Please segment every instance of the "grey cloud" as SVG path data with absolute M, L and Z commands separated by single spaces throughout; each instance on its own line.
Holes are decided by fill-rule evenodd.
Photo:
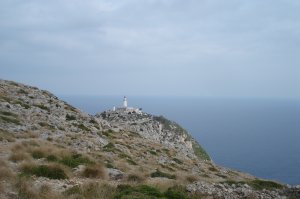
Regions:
M 80 0 L 64 0 L 46 1 L 30 0 L 26 1 L 14 0 L 1 0 L 0 5 L 0 64 L 1 78 L 12 79 L 41 85 L 58 93 L 109 94 L 129 93 L 134 94 L 147 94 L 217 96 L 299 97 L 300 75 L 298 52 L 300 47 L 299 2 L 290 0 L 266 1 L 253 0 L 249 1 L 231 0 L 227 1 L 213 0 L 125 0 L 121 1 L 97 0 L 86 1 Z M 66 80 L 71 83 L 64 88 L 58 85 Z M 124 92 L 117 83 L 121 81 L 126 88 Z M 116 83 L 106 84 L 112 79 L 117 79 Z

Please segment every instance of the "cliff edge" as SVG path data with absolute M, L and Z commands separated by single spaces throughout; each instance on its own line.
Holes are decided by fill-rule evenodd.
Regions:
M 0 198 L 162 198 L 283 198 L 299 196 L 299 187 L 286 186 L 276 182 L 259 179 L 247 174 L 218 166 L 211 161 L 209 156 L 191 135 L 179 125 L 161 116 L 156 116 L 141 112 L 130 111 L 122 109 L 105 111 L 94 116 L 83 112 L 58 98 L 50 92 L 11 81 L 0 80 Z

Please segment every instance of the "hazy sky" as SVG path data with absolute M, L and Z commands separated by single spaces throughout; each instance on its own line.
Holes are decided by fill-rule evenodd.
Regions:
M 57 94 L 120 95 L 165 95 L 219 97 L 285 97 L 300 98 L 300 1 L 295 0 L 164 0 L 9 0 L 0 0 L 0 78 L 13 80 L 41 87 Z

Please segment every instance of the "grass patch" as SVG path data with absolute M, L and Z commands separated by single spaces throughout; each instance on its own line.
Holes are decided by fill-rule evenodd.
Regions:
M 141 176 L 134 174 L 129 174 L 127 178 L 127 181 L 137 183 L 142 183 L 140 182 L 144 181 L 144 177 L 143 179 Z
M 10 155 L 9 160 L 14 162 L 18 162 L 26 160 L 29 160 L 30 158 L 30 156 L 28 154 L 21 151 L 18 151 L 14 152 L 14 153 Z
M 174 172 L 176 170 L 171 167 L 167 165 L 160 164 L 161 167 L 170 171 Z
M 82 123 L 78 125 L 75 125 L 80 129 L 84 131 L 90 131 L 90 129 L 83 124 Z
M 93 164 L 94 162 L 89 159 L 90 158 L 85 157 L 80 154 L 74 154 L 70 156 L 64 156 L 59 162 L 69 167 L 74 168 L 80 165 L 82 165 Z
M 116 194 L 115 199 L 136 199 L 143 198 L 147 199 L 154 198 L 161 198 L 163 195 L 157 188 L 146 185 L 142 185 L 134 187 L 133 187 L 129 185 L 118 185 Z
M 171 174 L 165 173 L 157 169 L 157 170 L 149 175 L 153 178 L 157 177 L 161 177 L 171 179 L 176 179 L 176 176 Z
M 23 102 L 19 100 L 17 100 L 12 103 L 17 104 L 18 104 L 24 108 L 27 109 L 29 109 L 31 106 L 26 103 Z
M 222 182 L 230 185 L 235 184 L 247 184 L 253 188 L 253 189 L 260 190 L 266 189 L 270 190 L 275 189 L 282 189 L 284 186 L 280 184 L 273 181 L 264 180 L 256 179 L 255 180 L 249 181 L 235 181 L 229 180 Z
M 50 154 L 52 155 L 49 155 L 46 157 L 47 161 L 53 162 L 58 161 L 58 158 L 54 155 Z
M 78 185 L 68 189 L 63 194 L 69 198 L 75 198 L 82 199 L 86 198 L 91 199 L 113 199 L 116 191 L 116 188 L 110 185 L 93 182 L 94 183 L 89 183 L 78 186 L 80 185 Z
M 0 120 L 4 122 L 5 123 L 12 123 L 18 125 L 20 125 L 20 120 L 19 120 L 15 118 L 10 117 L 2 115 L 0 115 Z
M 55 127 L 51 125 L 46 122 L 39 122 L 38 124 L 42 127 L 44 127 L 50 130 L 55 130 Z
M 68 177 L 64 171 L 60 166 L 56 165 L 31 165 L 27 164 L 29 165 L 23 165 L 22 170 L 23 174 L 28 175 L 34 175 L 40 177 L 45 177 L 51 179 L 67 179 Z
M 35 104 L 34 106 L 46 111 L 50 112 L 50 109 L 47 107 L 41 104 Z
M 18 117 L 18 115 L 7 111 L 0 111 L 0 114 L 6 116 Z
M 32 151 L 31 154 L 34 159 L 40 159 L 45 157 L 45 153 L 41 150 L 37 150 L 39 149 Z
M 262 180 L 257 179 L 249 182 L 248 182 L 250 186 L 257 190 L 268 189 L 268 190 L 275 189 L 282 189 L 283 187 L 284 186 L 280 184 L 272 181 Z
M 111 143 L 109 143 L 103 147 L 104 151 L 108 152 L 116 150 L 115 149 L 115 145 L 114 144 L 110 142 Z
M 2 160 L 0 160 L 0 181 L 9 179 L 13 177 L 13 174 L 11 170 L 6 163 Z
M 114 138 L 113 134 L 114 132 L 114 131 L 110 129 L 106 131 L 101 132 L 103 133 L 101 134 L 110 138 Z
M 66 103 L 65 105 L 65 109 L 73 112 L 77 112 L 75 107 L 72 106 Z
M 189 183 L 191 183 L 195 182 L 199 180 L 197 176 L 191 175 L 189 176 L 187 176 L 186 179 Z
M 119 157 L 123 159 L 127 159 L 125 160 L 131 165 L 137 165 L 137 163 L 136 162 L 132 160 L 131 156 L 128 155 L 124 153 L 120 153 L 122 154 L 119 154 Z
M 147 185 L 129 186 L 131 185 L 118 185 L 116 192 L 115 199 L 197 199 L 201 197 L 199 196 L 194 196 L 187 192 L 184 186 L 177 186 L 169 188 L 166 192 L 161 192 L 158 188 Z
M 15 140 L 15 138 L 13 134 L 8 132 L 1 129 L 0 130 L 0 141 L 8 140 L 6 141 L 10 142 L 14 142 Z
M 138 165 L 136 162 L 131 159 L 126 159 L 127 162 L 131 165 Z
M 105 178 L 106 174 L 106 173 L 102 165 L 91 165 L 86 167 L 85 167 L 82 173 L 82 176 L 88 178 L 103 178 L 101 179 Z
M 200 144 L 195 141 L 192 141 L 192 147 L 196 156 L 201 159 L 206 160 L 211 160 L 209 156 L 205 150 L 200 146 Z

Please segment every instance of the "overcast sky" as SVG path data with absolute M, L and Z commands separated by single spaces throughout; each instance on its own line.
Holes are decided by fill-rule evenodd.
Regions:
M 295 0 L 148 0 L 26 0 L 0 0 L 0 78 L 13 80 L 37 86 L 60 95 L 80 94 L 91 95 L 156 95 L 218 97 L 269 97 L 300 98 L 300 1 Z

